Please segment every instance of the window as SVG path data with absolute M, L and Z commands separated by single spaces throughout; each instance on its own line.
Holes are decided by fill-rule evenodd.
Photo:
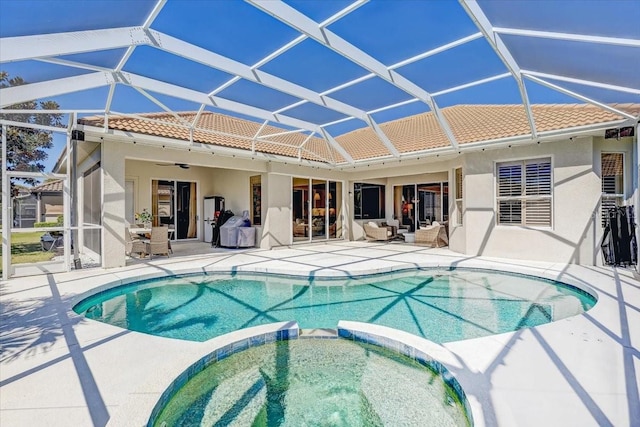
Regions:
M 463 225 L 463 181 L 462 168 L 455 168 L 455 192 L 456 214 L 456 225 Z
M 498 225 L 519 225 L 551 227 L 552 208 L 551 162 L 550 158 L 511 162 L 497 163 L 497 193 Z
M 385 186 L 383 185 L 360 183 L 354 183 L 354 215 L 355 219 L 376 219 L 385 217 L 385 207 L 384 203 L 385 199 Z
M 251 176 L 250 179 L 251 208 L 250 217 L 251 223 L 254 225 L 261 225 L 261 175 Z
M 624 198 L 624 157 L 622 153 L 601 153 L 601 184 L 602 188 L 601 203 L 601 215 L 602 227 L 606 226 L 606 219 L 608 210 L 622 205 Z

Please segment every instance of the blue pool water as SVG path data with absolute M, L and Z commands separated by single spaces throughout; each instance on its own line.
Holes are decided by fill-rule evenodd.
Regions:
M 240 352 L 207 366 L 176 391 L 153 423 L 154 426 L 264 426 L 361 426 L 372 427 L 383 426 L 466 427 L 470 425 L 463 406 L 455 392 L 438 373 L 412 359 L 376 346 L 339 339 L 300 339 L 267 344 Z
M 595 304 L 594 297 L 578 289 L 556 282 L 530 276 L 503 273 L 495 271 L 458 269 L 452 270 L 417 269 L 415 270 L 345 279 L 312 279 L 301 277 L 260 274 L 206 274 L 160 278 L 126 285 L 89 297 L 74 307 L 75 311 L 89 318 L 132 330 L 160 336 L 196 341 L 203 341 L 242 328 L 280 321 L 297 321 L 301 328 L 335 328 L 339 320 L 363 321 L 395 328 L 441 343 L 501 333 L 539 325 L 584 312 Z

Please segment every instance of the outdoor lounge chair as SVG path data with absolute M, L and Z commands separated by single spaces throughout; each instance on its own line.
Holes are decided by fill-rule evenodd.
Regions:
M 445 226 L 435 222 L 433 224 L 422 228 L 417 229 L 415 232 L 415 243 L 420 244 L 429 245 L 433 247 L 439 247 L 448 245 L 448 238 Z
M 297 221 L 293 221 L 293 236 L 296 237 L 306 237 L 307 235 L 307 230 L 308 226 L 307 224 L 303 222 L 298 222 L 301 220 L 295 220 Z
M 146 254 L 145 247 L 145 243 L 140 238 L 136 236 L 132 236 L 130 231 L 128 227 L 125 230 L 125 254 L 130 256 L 136 252 L 141 258 Z
M 168 238 L 168 226 L 161 226 L 159 227 L 152 227 L 150 241 L 145 242 L 145 253 L 149 255 L 150 259 L 151 259 L 153 255 L 165 255 L 169 257 L 170 250 L 170 246 Z
M 383 226 L 379 226 L 373 222 L 370 222 L 363 224 L 365 234 L 365 238 L 369 241 L 387 241 L 396 238 L 392 230 L 392 227 Z

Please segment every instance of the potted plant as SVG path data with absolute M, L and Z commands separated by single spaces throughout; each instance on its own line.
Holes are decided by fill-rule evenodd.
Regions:
M 151 213 L 145 208 L 146 209 L 143 209 L 141 213 L 136 213 L 135 215 L 135 219 L 137 223 L 142 223 L 144 227 L 149 229 L 152 227 L 152 223 L 153 217 Z

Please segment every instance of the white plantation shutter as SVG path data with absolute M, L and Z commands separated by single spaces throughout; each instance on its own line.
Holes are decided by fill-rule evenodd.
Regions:
M 529 196 L 542 195 L 551 195 L 551 166 L 549 161 L 536 163 L 530 163 L 526 164 L 526 180 L 525 195 Z
M 549 158 L 497 164 L 498 186 L 497 192 L 498 206 L 498 225 L 520 225 L 550 227 L 552 223 L 552 189 L 551 162 Z
M 601 215 L 602 227 L 606 226 L 607 212 L 611 209 L 622 206 L 624 198 L 624 157 L 622 153 L 601 153 L 601 186 L 602 190 L 601 205 Z
M 535 226 L 550 226 L 551 222 L 551 199 L 541 199 L 539 200 L 526 200 L 525 217 L 525 221 L 526 225 Z
M 500 197 L 517 196 L 521 195 L 522 189 L 522 164 L 512 165 L 498 165 L 498 178 L 499 180 L 498 193 Z
M 499 200 L 499 224 L 503 225 L 514 224 L 521 224 L 522 220 L 522 204 L 520 200 Z

